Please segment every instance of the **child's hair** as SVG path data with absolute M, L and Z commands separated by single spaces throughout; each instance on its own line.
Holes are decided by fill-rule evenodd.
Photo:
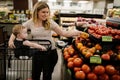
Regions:
M 12 30 L 12 33 L 16 36 L 19 34 L 22 29 L 26 29 L 25 28 L 23 25 L 19 24 L 18 24 L 14 26 Z

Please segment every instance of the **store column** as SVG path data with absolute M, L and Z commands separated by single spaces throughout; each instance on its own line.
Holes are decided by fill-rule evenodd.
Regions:
M 39 1 L 37 0 L 23 0 L 25 1 L 17 0 L 13 0 L 13 6 L 14 4 L 13 8 L 14 6 L 14 10 L 31 10 L 32 9 L 34 4 Z
M 13 4 L 14 10 L 28 10 L 29 6 L 28 8 L 29 3 L 28 5 L 28 0 L 20 1 L 22 0 L 13 0 Z

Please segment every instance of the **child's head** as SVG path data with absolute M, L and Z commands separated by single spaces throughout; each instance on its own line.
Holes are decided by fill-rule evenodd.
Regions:
M 17 37 L 15 38 L 26 39 L 28 35 L 27 32 L 27 28 L 23 26 L 20 24 L 16 25 L 15 25 L 12 30 L 12 33 Z

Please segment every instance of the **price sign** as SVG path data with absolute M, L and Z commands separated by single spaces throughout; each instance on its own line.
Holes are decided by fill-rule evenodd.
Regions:
M 110 36 L 102 36 L 102 41 L 108 42 L 112 42 L 112 37 Z
M 102 62 L 101 58 L 99 57 L 101 56 L 91 56 L 90 59 L 90 63 L 92 63 L 101 64 Z

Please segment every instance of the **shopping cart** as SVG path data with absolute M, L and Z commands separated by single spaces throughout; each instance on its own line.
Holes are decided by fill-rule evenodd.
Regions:
M 27 79 L 31 78 L 32 73 L 31 75 L 32 67 L 32 57 L 33 56 L 29 57 L 28 58 L 26 54 L 25 56 L 20 56 L 20 58 L 17 57 L 16 59 L 15 54 L 15 49 L 6 48 L 5 47 L 4 52 L 6 55 L 3 57 L 5 57 L 5 61 L 6 67 L 5 65 L 6 71 L 6 75 L 5 79 L 6 78 L 5 80 L 29 80 Z M 48 40 L 38 40 L 40 39 L 36 40 L 38 39 L 34 40 L 32 39 L 28 41 L 32 41 L 44 46 L 45 46 L 47 50 L 45 51 L 41 51 L 37 49 L 31 48 L 29 50 L 30 54 L 34 55 L 34 53 L 38 51 L 43 54 L 49 53 L 49 52 L 51 48 L 51 42 Z M 28 56 L 29 56 L 29 54 L 28 52 Z M 24 53 L 26 52 L 21 52 Z

